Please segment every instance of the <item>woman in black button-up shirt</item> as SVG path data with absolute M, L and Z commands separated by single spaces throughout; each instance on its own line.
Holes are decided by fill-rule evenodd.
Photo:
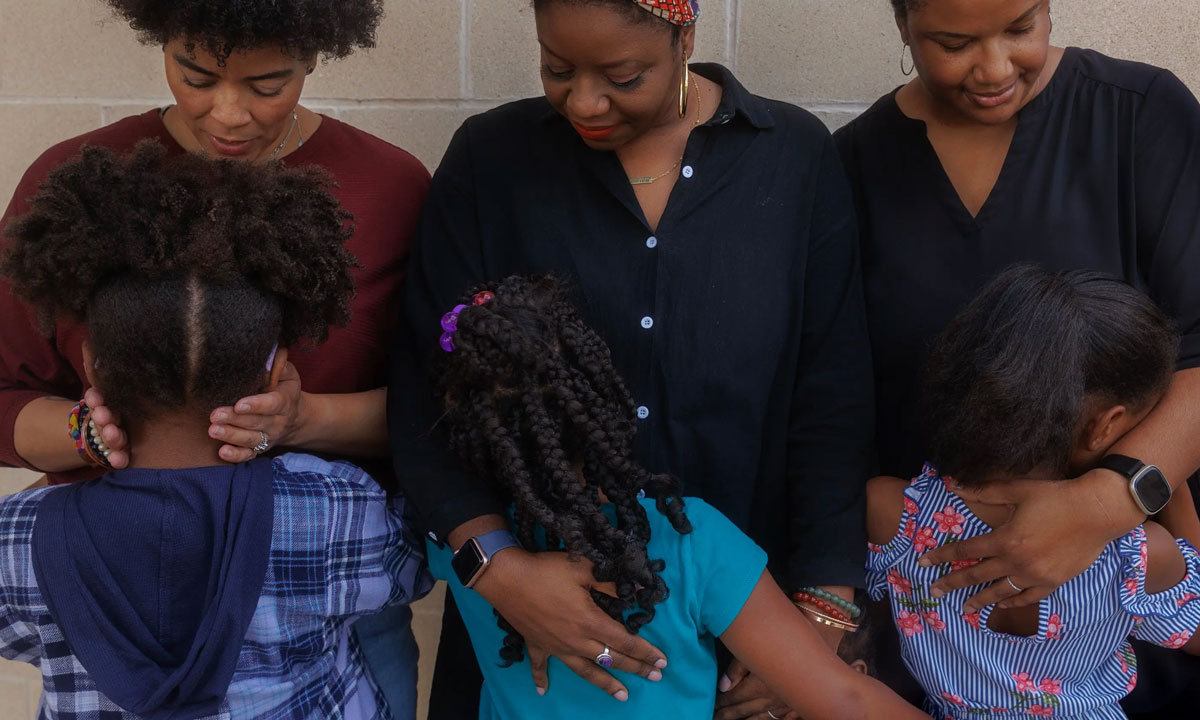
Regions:
M 406 317 L 390 392 L 390 421 L 396 471 L 433 535 L 455 546 L 501 522 L 504 508 L 477 479 L 454 468 L 434 427 L 439 412 L 423 383 L 423 363 L 437 347 L 440 317 L 475 283 L 516 273 L 555 273 L 575 285 L 586 320 L 605 337 L 639 407 L 636 455 L 646 467 L 680 476 L 686 492 L 713 503 L 769 552 L 772 570 L 784 587 L 859 585 L 863 575 L 862 485 L 868 473 L 873 401 L 851 199 L 829 134 L 817 119 L 797 107 L 751 95 L 723 66 L 691 66 L 686 109 L 679 111 L 680 81 L 694 42 L 693 27 L 670 26 L 627 0 L 596 4 L 538 0 L 536 10 L 546 96 L 512 103 L 470 119 L 459 129 L 435 175 L 409 269 Z M 533 643 L 585 668 L 602 648 L 629 641 L 578 592 L 578 571 L 542 559 L 532 571 L 528 557 L 505 552 L 477 587 Z M 782 706 L 763 699 L 726 713 L 741 718 Z

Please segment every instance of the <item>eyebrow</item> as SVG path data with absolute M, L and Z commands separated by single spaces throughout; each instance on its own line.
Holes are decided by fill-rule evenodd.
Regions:
M 1047 0 L 1041 0 L 1027 10 L 1019 17 L 1009 22 L 1007 26 L 1017 25 L 1030 19 L 1038 11 L 1044 6 Z M 936 36 L 951 39 L 970 39 L 970 35 L 945 31 L 935 31 L 926 33 L 926 36 L 931 37 Z
M 176 62 L 188 69 L 207 76 L 217 78 L 218 74 L 202 67 L 191 61 L 181 54 L 176 53 L 173 56 Z M 291 68 L 288 68 L 272 72 L 246 78 L 244 80 L 252 82 L 279 79 L 281 79 L 293 76 L 295 71 Z
M 642 64 L 642 61 L 632 58 L 623 59 L 598 65 L 601 69 L 610 69 L 631 64 Z M 546 52 L 555 58 L 566 62 L 565 58 L 555 52 L 539 39 L 539 43 Z

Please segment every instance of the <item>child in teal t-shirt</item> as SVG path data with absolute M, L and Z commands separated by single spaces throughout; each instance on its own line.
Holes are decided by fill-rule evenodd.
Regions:
M 842 663 L 766 572 L 766 554 L 721 513 L 697 498 L 681 498 L 675 478 L 650 473 L 631 460 L 635 409 L 602 340 L 577 317 L 561 284 L 551 279 L 511 278 L 479 290 L 443 318 L 442 354 L 435 370 L 435 388 L 444 401 L 451 443 L 469 470 L 495 482 L 496 490 L 512 501 L 512 527 L 518 544 L 530 552 L 562 551 L 591 562 L 597 585 L 592 597 L 609 615 L 669 654 L 671 665 L 659 682 L 620 672 L 629 693 L 623 704 L 550 658 L 548 692 L 536 689 L 521 637 L 484 598 L 460 583 L 450 549 L 429 543 L 429 565 L 436 576 L 447 580 L 472 640 L 484 677 L 480 719 L 658 717 L 711 719 L 716 691 L 718 638 L 796 711 L 808 719 L 888 716 L 890 720 L 924 717 L 885 687 Z

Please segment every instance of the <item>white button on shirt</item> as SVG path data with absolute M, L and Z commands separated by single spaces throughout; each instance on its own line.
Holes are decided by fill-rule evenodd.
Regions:
M 685 178 L 692 178 L 694 173 L 693 167 L 689 165 L 685 165 L 682 169 L 682 176 Z
M 652 249 L 656 247 L 658 243 L 657 237 L 651 236 L 646 239 L 646 247 Z
M 641 326 L 645 329 L 651 329 L 654 324 L 654 320 L 650 316 L 642 317 Z
M 644 420 L 649 417 L 649 409 L 644 406 L 639 406 L 636 411 L 637 417 Z

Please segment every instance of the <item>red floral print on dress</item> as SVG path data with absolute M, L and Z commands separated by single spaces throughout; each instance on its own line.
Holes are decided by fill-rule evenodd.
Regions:
M 912 591 L 911 582 L 905 578 L 901 576 L 897 570 L 893 568 L 888 572 L 886 580 L 894 593 L 901 595 L 909 595 Z
M 1176 649 L 1183 647 L 1191 638 L 1193 634 L 1192 632 L 1180 631 L 1172 634 L 1168 639 L 1164 645 L 1166 647 Z
M 921 615 L 925 623 L 936 632 L 940 632 L 946 630 L 946 623 L 941 619 L 938 611 L 934 610 L 929 610 L 927 611 L 922 611 Z
M 952 561 L 950 563 L 951 570 L 954 571 L 971 567 L 980 563 L 982 559 L 970 559 L 966 560 Z
M 937 531 L 944 534 L 961 535 L 964 531 L 965 517 L 956 511 L 953 506 L 948 504 L 944 509 L 933 514 L 933 518 L 937 525 Z
M 1178 607 L 1182 607 L 1190 601 L 1200 598 L 1200 594 L 1193 592 L 1188 592 L 1176 599 L 1176 603 Z
M 931 527 L 922 527 L 917 532 L 913 540 L 914 552 L 919 555 L 930 549 L 937 547 L 938 543 L 934 536 L 934 529 Z
M 906 523 L 905 528 L 902 535 L 906 538 L 913 538 L 915 531 L 915 519 L 909 518 Z
M 902 631 L 906 638 L 910 638 L 919 633 L 923 632 L 923 628 L 920 616 L 918 614 L 902 608 L 896 618 L 897 627 Z
M 1026 712 L 1031 715 L 1038 717 L 1053 717 L 1054 713 L 1054 708 L 1040 705 L 1041 704 L 1033 704 Z
M 966 705 L 965 701 L 959 696 L 942 690 L 941 697 L 948 702 L 955 705 L 962 706 Z
M 1133 577 L 1125 579 L 1124 588 L 1127 594 L 1132 595 L 1130 596 L 1136 595 L 1139 583 L 1137 579 Z
M 1048 679 L 1043 679 L 1039 685 L 1039 689 L 1044 693 L 1055 695 L 1061 695 L 1062 692 L 1061 681 L 1047 678 Z
M 980 612 L 974 612 L 962 615 L 962 619 L 969 624 L 976 630 L 980 629 Z
M 916 503 L 910 497 L 904 496 L 904 504 L 905 510 L 910 516 L 914 516 L 919 513 L 919 509 Z
M 1048 640 L 1056 640 L 1061 638 L 1065 626 L 1062 622 L 1059 613 L 1052 613 L 1047 621 L 1047 627 L 1045 637 Z
M 1129 679 L 1126 686 L 1126 693 L 1130 693 L 1135 689 L 1137 682 L 1137 673 L 1135 672 Z
M 1010 675 L 1016 683 L 1016 692 L 1023 693 L 1036 690 L 1037 685 L 1029 672 L 1023 672 Z

